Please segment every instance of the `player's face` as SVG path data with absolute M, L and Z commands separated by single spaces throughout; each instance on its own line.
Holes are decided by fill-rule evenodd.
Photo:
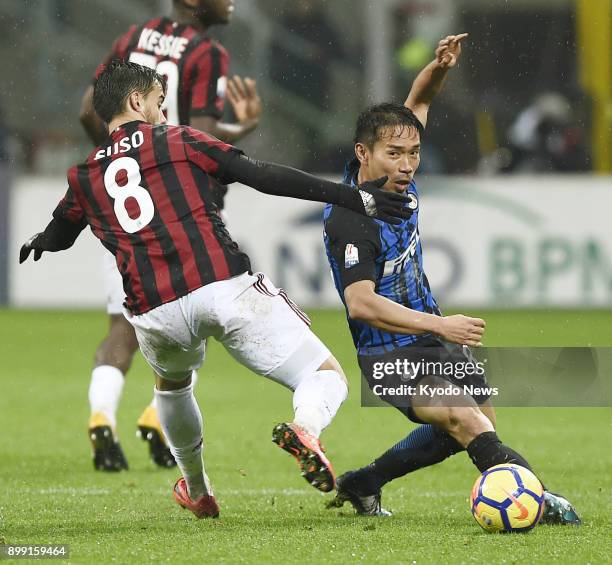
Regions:
M 418 168 L 420 161 L 420 134 L 414 127 L 399 126 L 389 128 L 381 132 L 380 138 L 371 149 L 362 144 L 357 144 L 355 150 L 361 164 L 360 173 L 360 181 L 374 180 L 387 175 L 388 180 L 382 189 L 403 193 L 407 188 Z
M 147 123 L 154 125 L 162 124 L 166 122 L 166 119 L 161 109 L 165 96 L 162 87 L 157 81 L 154 87 L 147 95 L 143 97 L 141 113 L 142 113 L 143 117 Z
M 206 25 L 225 24 L 229 23 L 234 10 L 234 0 L 200 0 L 198 14 L 198 18 Z

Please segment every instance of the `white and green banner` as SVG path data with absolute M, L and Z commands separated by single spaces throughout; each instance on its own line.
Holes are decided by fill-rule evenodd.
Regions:
M 612 177 L 568 176 L 452 177 L 424 177 L 419 179 L 420 201 L 420 228 L 427 276 L 442 307 L 612 307 Z M 304 307 L 338 307 L 339 301 L 332 284 L 322 242 L 322 205 L 268 196 L 235 184 L 227 197 L 227 222 L 230 233 L 250 255 L 254 268 L 265 272 L 297 302 Z M 99 246 L 90 233 L 83 235 L 72 250 L 52 255 L 46 253 L 40 262 L 17 265 L 18 246 L 32 234 L 44 228 L 56 203 L 63 194 L 65 184 L 59 179 L 24 178 L 17 181 L 13 194 L 11 215 L 10 300 L 14 306 L 104 306 Z

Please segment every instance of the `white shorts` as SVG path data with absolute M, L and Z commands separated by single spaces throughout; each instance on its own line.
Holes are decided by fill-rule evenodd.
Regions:
M 115 258 L 108 250 L 104 249 L 102 259 L 103 273 L 103 277 L 107 301 L 107 313 L 110 315 L 119 315 L 123 314 L 123 304 L 125 301 L 125 295 L 122 278 L 117 267 Z
M 124 309 L 124 314 L 133 326 L 143 355 L 157 374 L 168 380 L 185 380 L 203 364 L 205 353 L 205 339 L 212 337 L 219 341 L 235 359 L 253 371 L 295 389 L 302 376 L 314 372 L 331 355 L 328 349 L 310 330 L 308 317 L 281 290 L 276 288 L 265 275 L 245 273 L 231 279 L 208 284 L 176 300 L 158 307 L 141 315 L 133 315 Z

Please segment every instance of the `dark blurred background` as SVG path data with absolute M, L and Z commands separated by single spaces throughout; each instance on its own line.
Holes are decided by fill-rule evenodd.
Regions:
M 238 0 L 231 25 L 212 28 L 210 34 L 220 39 L 231 54 L 231 72 L 256 78 L 266 109 L 259 129 L 241 145 L 257 157 L 275 160 L 321 172 L 338 172 L 352 151 L 353 124 L 360 109 L 373 102 L 389 99 L 403 101 L 417 72 L 430 60 L 439 39 L 450 33 L 470 32 L 461 62 L 433 107 L 425 141 L 423 171 L 442 174 L 473 173 L 571 171 L 610 171 L 611 116 L 605 109 L 610 103 L 610 54 L 611 12 L 609 0 L 314 0 Z M 0 96 L 0 159 L 8 159 L 20 173 L 62 174 L 67 167 L 90 150 L 78 120 L 79 102 L 97 64 L 108 51 L 112 41 L 130 25 L 170 11 L 171 0 L 1 0 L 0 5 L 0 52 L 4 65 Z

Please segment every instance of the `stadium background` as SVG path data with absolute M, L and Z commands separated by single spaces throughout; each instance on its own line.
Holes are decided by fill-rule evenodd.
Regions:
M 118 424 L 132 469 L 118 478 L 91 472 L 85 432 L 88 377 L 94 348 L 106 330 L 98 246 L 89 233 L 70 251 L 17 267 L 20 243 L 46 225 L 53 206 L 64 190 L 64 170 L 90 150 L 77 118 L 80 99 L 94 69 L 116 36 L 131 24 L 169 10 L 170 0 L 5 0 L 0 3 L 0 54 L 4 62 L 0 96 L 0 343 L 2 388 L 0 405 L 0 543 L 71 543 L 74 561 L 166 559 L 190 561 L 185 551 L 216 561 L 286 561 L 282 548 L 288 536 L 298 558 L 319 557 L 335 563 L 361 559 L 395 562 L 469 561 L 473 559 L 600 562 L 609 557 L 612 421 L 609 408 L 500 409 L 500 436 L 526 454 L 548 482 L 575 501 L 587 524 L 579 531 L 540 528 L 524 540 L 484 537 L 468 515 L 466 502 L 475 471 L 464 457 L 394 483 L 385 494 L 397 517 L 387 525 L 322 510 L 323 499 L 303 486 L 292 465 L 267 443 L 270 427 L 288 416 L 288 394 L 237 366 L 213 343 L 198 394 L 206 419 L 208 470 L 216 484 L 225 517 L 219 525 L 197 524 L 177 512 L 167 494 L 175 474 L 154 471 L 130 430 L 151 389 L 149 372 L 140 359 L 129 375 Z M 608 0 L 332 0 L 237 0 L 232 25 L 210 30 L 232 54 L 231 73 L 256 77 L 265 108 L 259 129 L 239 144 L 248 154 L 337 177 L 351 151 L 352 128 L 358 111 L 369 103 L 388 99 L 403 100 L 417 71 L 431 59 L 435 43 L 447 33 L 470 32 L 461 61 L 432 107 L 418 180 L 423 195 L 421 225 L 427 271 L 444 310 L 482 315 L 488 322 L 486 346 L 612 346 L 612 249 L 612 1 Z M 234 186 L 228 197 L 229 228 L 265 272 L 311 313 L 316 329 L 340 359 L 352 382 L 352 397 L 324 437 L 339 471 L 361 464 L 404 435 L 411 426 L 390 410 L 359 408 L 359 383 L 351 342 L 331 283 L 321 245 L 320 206 L 268 197 Z

